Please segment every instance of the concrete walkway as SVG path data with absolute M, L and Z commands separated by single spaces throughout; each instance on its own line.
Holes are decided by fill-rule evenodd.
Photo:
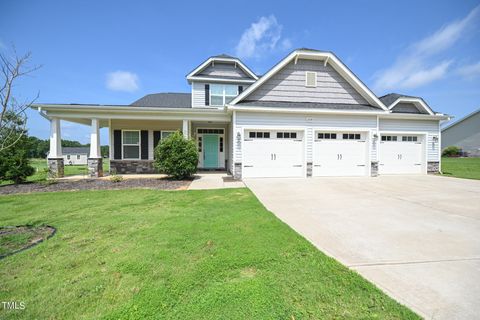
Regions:
M 480 181 L 432 176 L 383 176 L 376 178 L 322 178 L 300 179 L 247 179 L 246 184 L 267 208 L 325 253 L 358 272 L 398 301 L 406 305 L 427 319 L 479 319 L 480 310 Z
M 239 188 L 246 187 L 242 181 L 233 180 L 227 173 L 223 172 L 205 172 L 201 173 L 195 174 L 195 178 L 190 185 L 188 189 L 191 190 L 217 189 L 226 188 Z

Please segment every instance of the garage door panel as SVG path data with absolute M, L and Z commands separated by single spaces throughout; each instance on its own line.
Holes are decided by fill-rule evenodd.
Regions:
M 345 140 L 341 139 L 343 133 L 338 133 L 336 139 L 326 140 L 316 140 L 314 143 L 313 166 L 313 176 L 365 176 L 368 172 L 368 168 L 366 164 L 367 158 L 367 144 L 365 139 L 355 140 Z
M 423 143 L 420 136 L 413 136 L 419 141 L 402 141 L 403 135 L 396 135 L 396 141 L 381 141 L 379 148 L 379 174 L 420 174 L 424 173 L 424 158 L 423 154 L 424 152 Z
M 297 132 L 297 139 L 276 138 L 276 131 L 271 131 L 269 139 L 245 139 L 243 146 L 244 161 L 242 175 L 245 177 L 300 177 L 304 176 L 304 144 L 301 132 Z

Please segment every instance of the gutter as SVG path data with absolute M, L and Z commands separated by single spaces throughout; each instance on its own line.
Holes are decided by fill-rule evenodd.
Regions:
M 51 120 L 43 111 L 42 113 L 42 109 L 41 107 L 37 107 L 39 108 L 37 109 L 39 114 L 44 118 L 50 121 Z M 33 109 L 33 104 L 32 107 Z
M 30 107 L 33 109 L 42 110 L 44 109 L 68 111 L 83 111 L 87 110 L 92 111 L 112 111 L 137 112 L 153 112 L 157 111 L 171 113 L 199 113 L 206 114 L 204 113 L 220 114 L 225 113 L 224 108 L 170 108 L 148 107 L 123 106 L 101 105 L 82 105 L 60 104 L 35 104 Z

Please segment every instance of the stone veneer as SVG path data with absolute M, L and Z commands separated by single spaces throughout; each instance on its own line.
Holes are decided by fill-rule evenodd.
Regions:
M 48 162 L 48 177 L 53 179 L 58 178 L 64 177 L 64 159 L 62 158 L 49 158 L 47 162 Z
M 242 178 L 242 163 L 240 162 L 234 164 L 234 179 L 239 180 L 243 179 Z
M 143 174 L 141 173 L 147 174 L 158 173 L 154 166 L 154 160 L 110 160 L 110 172 L 117 174 Z
M 371 164 L 371 176 L 373 177 L 377 177 L 378 175 L 378 165 L 379 167 L 378 161 L 372 161 Z
M 440 169 L 439 162 L 428 162 L 427 167 L 427 172 L 430 173 L 439 173 Z
M 311 162 L 307 162 L 306 167 L 306 176 L 308 177 L 312 177 L 313 171 L 313 163 Z
M 103 162 L 102 158 L 88 158 L 87 161 L 88 172 L 90 177 L 102 177 L 103 175 Z

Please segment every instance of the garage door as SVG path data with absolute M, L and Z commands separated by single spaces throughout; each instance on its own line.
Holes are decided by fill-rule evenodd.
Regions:
M 367 150 L 366 133 L 354 132 L 315 132 L 313 160 L 313 176 L 363 176 L 368 173 L 367 160 Z
M 381 139 L 379 148 L 379 174 L 417 174 L 424 173 L 422 136 L 412 135 L 389 135 L 381 135 Z
M 304 139 L 302 131 L 282 131 L 260 130 L 246 130 L 243 148 L 243 166 L 242 177 L 302 177 L 305 175 L 304 170 Z

